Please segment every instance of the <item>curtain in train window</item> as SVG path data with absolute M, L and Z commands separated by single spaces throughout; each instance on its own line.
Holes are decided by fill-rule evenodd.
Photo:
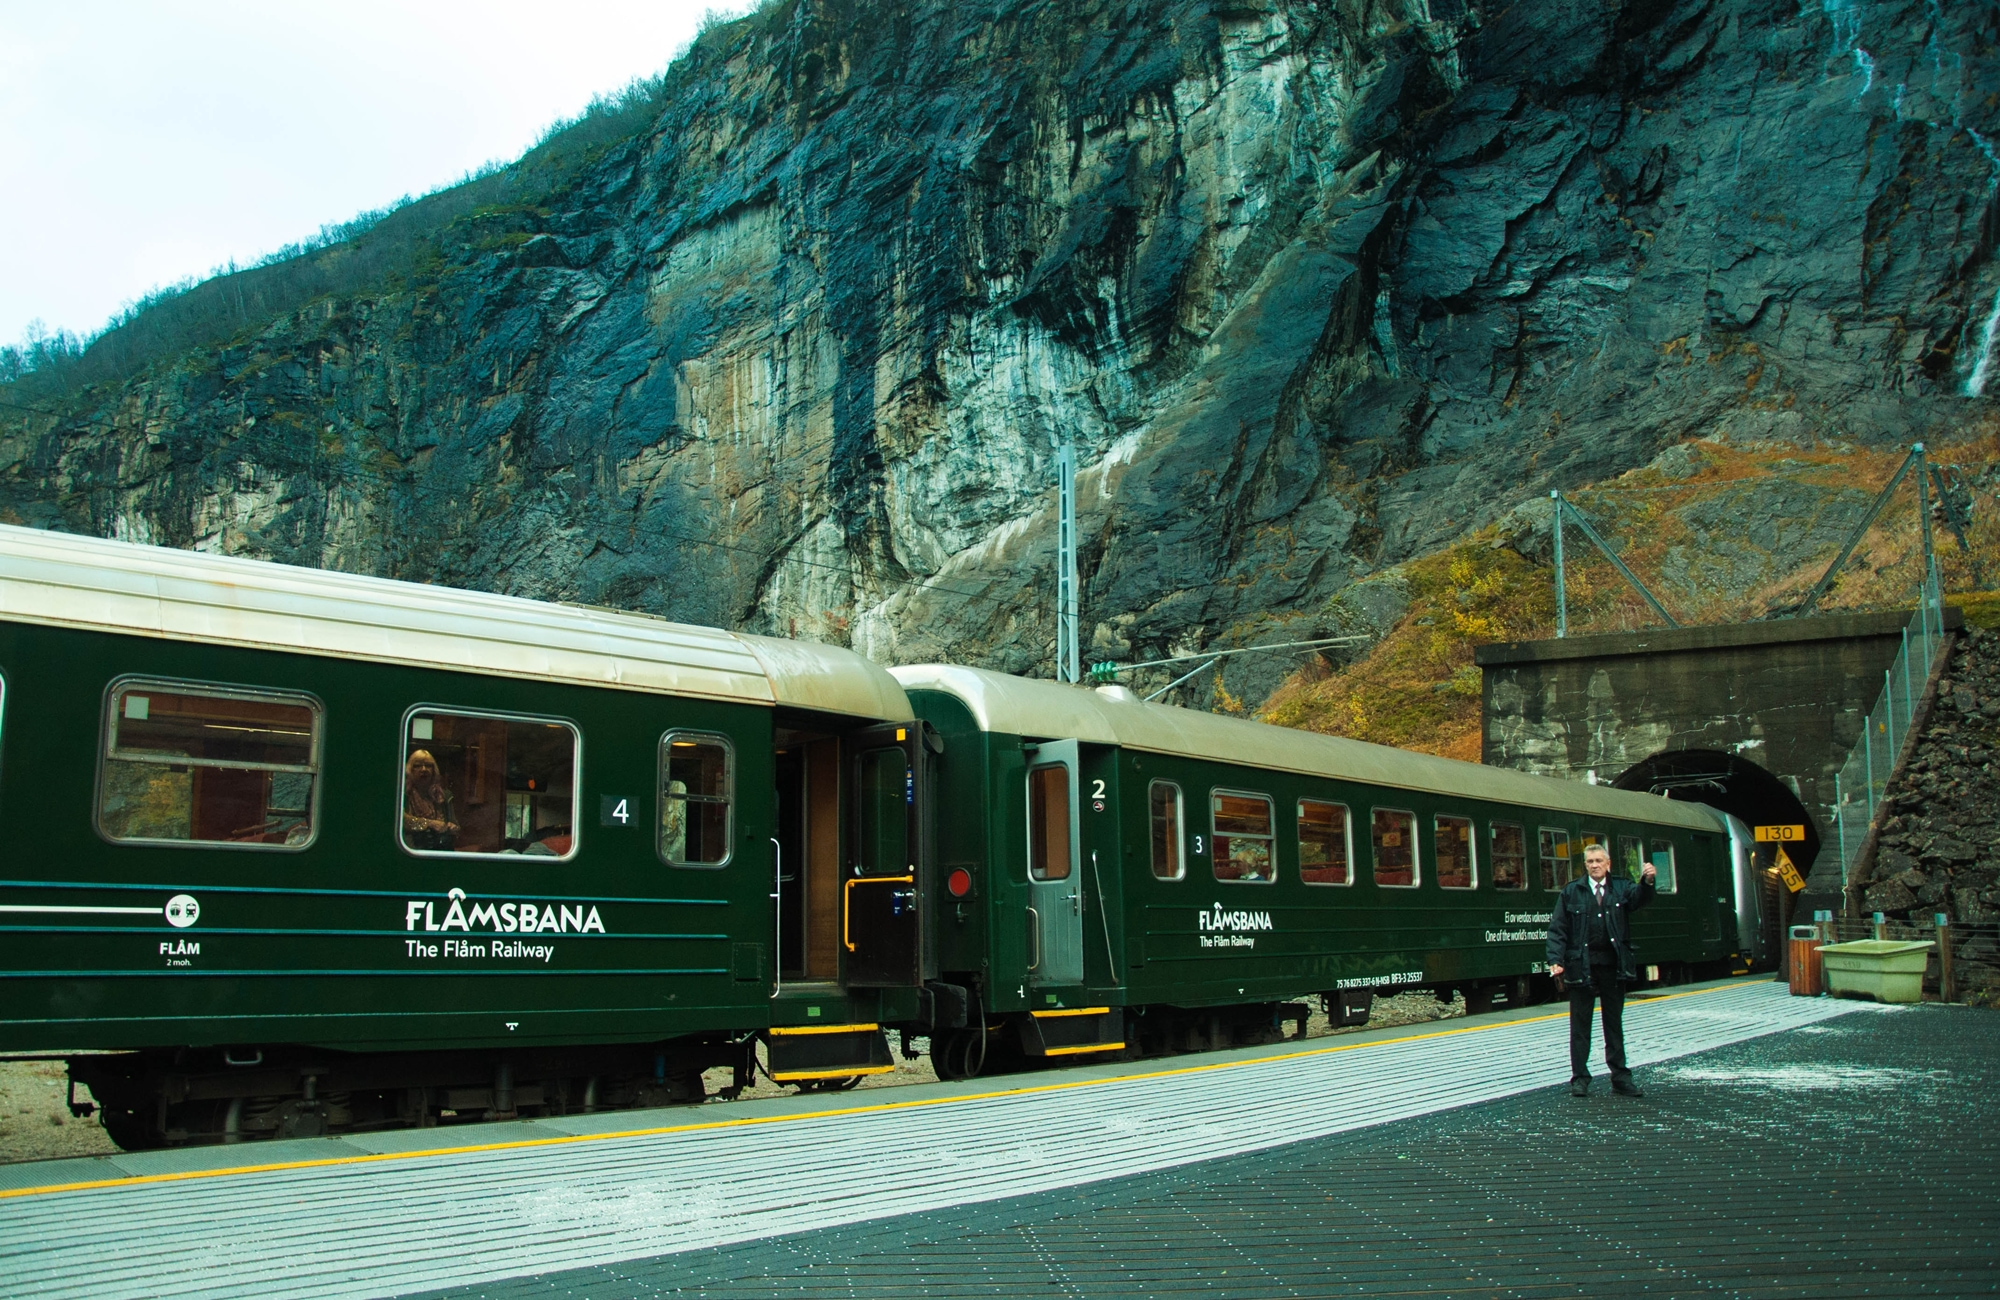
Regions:
M 1419 882 L 1416 852 L 1416 819 L 1413 813 L 1401 810 L 1376 808 L 1372 814 L 1373 871 L 1376 885 L 1395 887 L 1415 887 Z
M 1656 887 L 1659 892 L 1672 893 L 1677 891 L 1674 850 L 1670 840 L 1654 838 L 1651 842 L 1651 861 L 1657 870 Z
M 1350 868 L 1348 809 L 1343 805 L 1315 800 L 1301 800 L 1297 805 L 1300 872 L 1300 879 L 1308 884 L 1345 885 L 1353 883 Z
M 1212 822 L 1212 870 L 1217 881 L 1270 883 L 1275 877 L 1273 849 L 1274 833 L 1274 815 L 1271 800 L 1265 795 L 1214 791 L 1211 798 Z
M 1587 874 L 1584 867 L 1584 857 L 1586 852 L 1593 847 L 1603 848 L 1607 855 L 1611 855 L 1611 840 L 1604 832 L 1585 829 L 1581 833 L 1577 842 L 1569 879 L 1583 878 Z M 1614 855 L 1612 859 L 1615 868 L 1617 861 Z
M 1490 845 L 1489 868 L 1494 887 L 1503 890 L 1521 890 L 1527 887 L 1526 842 L 1523 827 L 1514 824 L 1494 823 L 1490 825 Z
M 313 840 L 321 705 L 304 695 L 146 681 L 117 683 L 108 696 L 97 824 L 107 839 L 134 842 L 302 849 Z
M 1182 794 L 1179 786 L 1170 782 L 1154 780 L 1149 786 L 1149 806 L 1151 849 L 1151 870 L 1157 879 L 1178 880 L 1184 877 L 1184 831 Z
M 1539 831 L 1539 858 L 1542 890 L 1559 890 L 1571 878 L 1571 858 L 1570 833 L 1565 829 L 1542 827 Z
M 1471 818 L 1438 814 L 1434 819 L 1433 848 L 1437 882 L 1442 889 L 1473 889 L 1476 883 L 1476 869 Z
M 411 713 L 406 721 L 398 832 L 405 850 L 421 854 L 505 854 L 566 858 L 575 852 L 577 731 L 565 722 L 422 708 Z
M 671 731 L 662 738 L 660 753 L 661 792 L 659 854 L 664 861 L 675 866 L 720 866 L 726 864 L 731 854 L 732 751 L 727 740 L 720 736 Z

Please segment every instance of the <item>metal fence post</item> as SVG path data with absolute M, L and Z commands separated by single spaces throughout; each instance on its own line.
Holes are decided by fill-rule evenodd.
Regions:
M 1869 817 L 1872 824 L 1875 813 L 1875 787 L 1872 747 L 1872 735 L 1875 724 L 1872 711 L 1865 720 L 1864 739 L 1866 766 L 1866 798 Z
M 1915 708 L 1914 693 L 1911 677 L 1910 642 L 1909 633 L 1907 626 L 1903 629 L 1903 647 L 1901 655 L 1905 685 L 1906 718 L 1914 716 Z M 1928 661 L 1926 667 L 1926 676 L 1928 676 Z
M 1846 798 L 1842 790 L 1841 775 L 1837 773 L 1835 777 L 1835 820 L 1839 841 L 1841 884 L 1844 896 L 1848 883 L 1849 857 L 1846 830 Z
M 1948 1003 L 1956 1001 L 1956 990 L 1953 968 L 1952 937 L 1948 913 L 1940 912 L 1934 914 L 1937 932 L 1937 939 L 1940 964 L 1940 999 Z
M 1897 751 L 1895 713 L 1895 704 L 1893 694 L 1893 681 L 1890 671 L 1885 669 L 1884 716 L 1887 743 L 1886 766 L 1883 780 L 1885 795 L 1887 781 L 1893 773 L 1893 766 Z

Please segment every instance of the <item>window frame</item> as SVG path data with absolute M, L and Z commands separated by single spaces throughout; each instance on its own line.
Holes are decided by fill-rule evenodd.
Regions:
M 1371 882 L 1376 888 L 1418 890 L 1422 885 L 1421 855 L 1421 841 L 1418 831 L 1418 814 L 1412 809 L 1371 805 Z M 1373 819 L 1377 813 L 1399 814 L 1409 819 L 1411 881 L 1406 884 L 1386 883 L 1379 880 L 1380 866 Z
M 1636 850 L 1637 861 L 1629 869 L 1629 874 L 1626 878 L 1636 885 L 1641 878 L 1644 865 L 1648 862 L 1646 839 L 1643 835 L 1616 833 L 1613 838 L 1615 846 L 1613 861 L 1615 874 L 1625 873 L 1628 869 L 1622 860 L 1627 844 L 1632 845 Z
M 1659 894 L 1678 894 L 1678 860 L 1676 848 L 1671 837 L 1649 838 L 1646 861 L 1656 866 L 1655 888 Z M 1668 865 L 1662 872 L 1653 856 L 1659 847 L 1664 847 L 1668 856 Z
M 1477 849 L 1476 819 L 1470 815 L 1463 815 L 1441 812 L 1433 812 L 1432 849 L 1434 875 L 1440 889 L 1461 892 L 1476 890 L 1480 881 L 1479 856 Z M 1440 842 L 1439 823 L 1447 820 L 1456 823 L 1463 823 L 1466 831 L 1465 842 L 1470 880 L 1466 885 L 1452 885 L 1445 883 L 1442 871 L 1437 861 L 1438 846 Z
M 1500 855 L 1492 845 L 1497 833 L 1503 827 L 1517 832 L 1520 836 L 1521 849 L 1520 858 L 1520 882 L 1516 885 L 1507 885 L 1500 882 L 1496 866 L 1489 874 L 1494 891 L 1511 894 L 1526 892 L 1529 888 L 1529 856 L 1527 851 L 1526 824 L 1500 821 L 1489 821 L 1489 864 L 1497 863 Z
M 656 753 L 654 844 L 656 860 L 668 867 L 676 869 L 719 871 L 730 866 L 734 859 L 736 754 L 732 739 L 724 733 L 697 729 L 671 728 L 661 734 Z M 724 806 L 724 839 L 726 850 L 721 860 L 714 862 L 690 862 L 671 859 L 665 854 L 665 807 L 667 799 L 668 760 L 675 737 L 720 744 L 725 758 L 724 780 L 725 792 L 720 801 Z M 693 800 L 682 794 L 681 799 L 684 804 L 696 801 L 707 803 L 718 802 L 714 796 L 698 796 Z
M 105 843 L 118 846 L 159 847 L 209 850 L 302 853 L 313 846 L 319 837 L 324 767 L 324 723 L 327 711 L 324 701 L 314 693 L 300 689 L 255 687 L 142 674 L 122 674 L 111 679 L 103 693 L 91 816 L 93 830 Z M 111 760 L 116 728 L 114 702 L 133 686 L 157 687 L 166 692 L 255 701 L 305 702 L 314 714 L 309 773 L 313 777 L 307 837 L 297 844 L 274 844 L 228 841 L 112 836 L 102 823 L 106 764 Z M 303 769 L 290 766 L 223 764 L 184 759 L 185 765 L 252 770 L 297 772 Z M 154 759 L 120 758 L 124 761 L 174 765 Z M 0 683 L 0 705 L 4 705 L 4 683 Z
M 1148 782 L 1146 807 L 1149 866 L 1153 879 L 1164 882 L 1176 882 L 1188 879 L 1188 836 L 1186 826 L 1184 791 L 1180 783 L 1164 778 L 1155 777 Z M 1162 787 L 1172 790 L 1173 794 L 1176 873 L 1172 875 L 1160 875 L 1157 862 L 1151 860 L 1154 838 L 1154 815 L 1153 804 L 1154 792 Z
M 561 725 L 572 734 L 572 810 L 570 851 L 562 856 L 533 856 L 536 866 L 573 861 L 580 851 L 583 836 L 582 811 L 583 734 L 580 725 L 572 719 L 549 715 L 523 714 L 434 703 L 413 704 L 404 711 L 398 732 L 397 753 L 393 775 L 395 786 L 393 837 L 398 848 L 409 856 L 426 859 L 450 859 L 489 862 L 496 860 L 522 861 L 526 855 L 449 850 L 425 850 L 410 848 L 403 839 L 404 797 L 406 790 L 405 769 L 409 756 L 411 722 L 418 714 L 427 713 L 539 725 Z
M 1250 885 L 1270 885 L 1276 883 L 1279 873 L 1275 804 L 1273 796 L 1266 792 L 1228 787 L 1211 787 L 1209 791 L 1210 827 L 1208 850 L 1212 878 L 1216 884 Z M 1216 848 L 1217 837 L 1228 839 L 1239 838 L 1264 841 L 1269 847 L 1269 876 L 1263 879 L 1223 877 L 1215 874 L 1219 858 Z M 1260 800 L 1266 807 L 1270 832 L 1262 836 L 1246 832 L 1218 832 L 1216 825 L 1217 798 L 1222 796 Z
M 1577 833 L 1565 827 L 1537 823 L 1536 862 L 1538 876 L 1543 874 L 1541 869 L 1551 862 L 1558 861 L 1542 851 L 1542 835 L 1554 833 L 1563 836 L 1564 853 L 1560 859 L 1564 864 L 1564 878 L 1552 883 L 1543 879 L 1539 889 L 1545 893 L 1559 893 L 1573 877 L 1574 865 L 1577 860 Z
M 1298 855 L 1297 866 L 1301 883 L 1309 887 L 1328 888 L 1351 888 L 1356 882 L 1358 875 L 1356 868 L 1353 842 L 1354 820 L 1352 807 L 1344 801 L 1306 796 L 1301 796 L 1295 800 L 1295 837 Z M 1346 880 L 1337 882 L 1308 880 L 1305 875 L 1306 869 L 1303 859 L 1303 837 L 1298 832 L 1303 825 L 1303 810 L 1306 803 L 1342 809 L 1343 818 Z

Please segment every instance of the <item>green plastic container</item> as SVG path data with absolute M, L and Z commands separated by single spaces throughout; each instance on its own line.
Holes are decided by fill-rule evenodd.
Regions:
M 1833 995 L 1889 1003 L 1916 1003 L 1921 1001 L 1923 979 L 1933 941 L 1862 940 L 1820 947 L 1819 951 L 1829 990 Z

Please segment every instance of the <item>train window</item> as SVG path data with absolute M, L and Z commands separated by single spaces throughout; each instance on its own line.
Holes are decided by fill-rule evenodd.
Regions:
M 415 854 L 489 855 L 506 854 L 567 858 L 575 852 L 576 799 L 575 774 L 580 740 L 575 727 L 560 721 L 416 707 L 405 719 L 399 834 L 404 849 Z
M 658 853 L 669 865 L 714 867 L 727 864 L 731 855 L 732 749 L 725 737 L 702 733 L 670 732 L 662 737 L 660 752 L 660 821 Z
M 108 694 L 97 811 L 97 826 L 108 839 L 126 842 L 301 849 L 314 838 L 322 707 L 305 695 L 130 679 L 116 683 Z
M 1152 871 L 1157 879 L 1178 880 L 1185 876 L 1184 847 L 1184 818 L 1182 794 L 1179 786 L 1170 782 L 1155 780 L 1149 784 L 1149 797 Z
M 1416 819 L 1413 813 L 1400 810 L 1376 808 L 1372 813 L 1373 871 L 1376 885 L 1395 887 L 1415 887 L 1419 882 L 1416 848 Z
M 1519 824 L 1493 823 L 1490 827 L 1490 872 L 1494 887 L 1501 890 L 1524 890 L 1527 886 L 1526 846 L 1524 830 Z
M 1269 883 L 1275 878 L 1273 853 L 1274 815 L 1271 800 L 1265 795 L 1216 791 L 1211 796 L 1213 854 L 1212 865 L 1215 880 Z
M 1641 838 L 1630 836 L 1619 836 L 1617 842 L 1617 851 L 1614 861 L 1615 868 L 1624 874 L 1635 884 L 1639 881 L 1645 858 L 1644 851 L 1644 844 Z
M 1566 829 L 1542 827 L 1539 832 L 1539 853 L 1541 876 L 1541 887 L 1545 890 L 1557 890 L 1567 883 L 1571 875 L 1570 833 Z
M 1297 807 L 1300 873 L 1301 880 L 1308 884 L 1351 885 L 1349 810 L 1343 805 L 1313 800 L 1301 799 Z
M 1063 763 L 1033 767 L 1029 773 L 1030 858 L 1029 865 L 1031 879 L 1039 881 L 1057 881 L 1069 878 L 1072 870 L 1070 829 L 1072 822 L 1070 803 L 1070 769 Z
M 1436 877 L 1439 887 L 1447 889 L 1473 889 L 1476 884 L 1476 867 L 1471 818 L 1439 814 L 1434 819 L 1433 849 Z
M 1664 839 L 1653 839 L 1651 843 L 1651 861 L 1656 869 L 1656 887 L 1659 892 L 1672 893 L 1677 891 L 1674 850 L 1671 841 Z

